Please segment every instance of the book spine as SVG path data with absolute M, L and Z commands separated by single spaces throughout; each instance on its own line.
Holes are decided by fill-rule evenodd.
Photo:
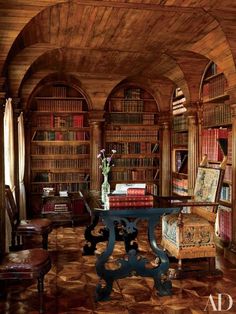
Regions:
M 146 194 L 146 190 L 145 188 L 141 189 L 143 188 L 128 188 L 127 191 L 127 195 L 144 195 Z
M 109 201 L 112 202 L 112 201 L 116 202 L 137 201 L 135 202 L 144 201 L 153 201 L 153 196 L 151 195 L 125 195 L 115 196 L 111 195 L 113 196 L 109 196 Z
M 137 202 L 128 201 L 124 202 L 115 202 L 109 203 L 109 205 L 110 209 L 115 208 L 127 208 L 132 207 L 136 208 L 145 207 L 153 207 L 153 201 L 143 201 Z

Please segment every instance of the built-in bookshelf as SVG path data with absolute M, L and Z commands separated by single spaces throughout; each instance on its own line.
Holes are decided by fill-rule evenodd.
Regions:
M 66 191 L 70 194 L 75 194 L 82 190 L 89 188 L 90 170 L 90 131 L 88 123 L 88 110 L 87 103 L 83 95 L 78 91 L 71 87 L 60 84 L 43 87 L 35 96 L 32 102 L 30 116 L 31 145 L 30 150 L 30 193 L 32 198 L 42 195 L 45 188 L 52 188 L 55 195 L 59 195 L 59 191 Z
M 107 117 L 106 118 L 105 143 L 106 151 L 116 150 L 114 162 L 115 166 L 112 169 L 109 180 L 111 185 L 113 189 L 116 183 L 146 183 L 147 187 L 147 192 L 154 194 L 158 194 L 159 190 L 160 149 L 159 140 L 158 111 L 157 103 L 150 93 L 136 86 L 122 86 L 113 92 L 107 101 L 106 106 Z
M 181 89 L 178 86 L 174 91 L 172 99 L 172 193 L 180 195 L 187 195 L 188 193 L 187 166 L 188 162 L 188 129 L 186 115 L 185 116 L 186 109 L 185 105 L 186 99 Z
M 227 164 L 225 172 L 223 184 L 220 196 L 220 204 L 218 214 L 218 221 L 217 232 L 221 241 L 228 242 L 231 240 L 231 219 L 232 185 L 232 138 L 231 115 L 231 111 L 230 106 L 227 101 L 228 97 L 227 91 L 227 81 L 222 70 L 213 62 L 208 65 L 202 83 L 202 106 L 203 114 L 201 138 L 202 155 L 207 154 L 209 163 L 213 166 L 218 167 L 223 158 L 224 155 L 227 155 Z

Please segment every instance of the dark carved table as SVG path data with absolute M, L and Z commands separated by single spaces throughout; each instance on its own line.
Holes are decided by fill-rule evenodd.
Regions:
M 165 252 L 157 244 L 155 236 L 155 228 L 159 221 L 162 215 L 174 212 L 179 212 L 180 208 L 145 208 L 141 209 L 133 209 L 111 210 L 107 211 L 99 210 L 94 210 L 94 218 L 102 220 L 105 226 L 105 234 L 104 231 L 99 240 L 106 240 L 108 241 L 106 249 L 101 255 L 97 257 L 96 266 L 97 275 L 105 282 L 105 285 L 98 284 L 96 288 L 96 300 L 101 301 L 108 300 L 111 292 L 114 280 L 133 275 L 152 277 L 154 281 L 154 285 L 160 296 L 168 295 L 172 295 L 172 284 L 167 275 L 167 272 L 169 268 L 169 260 Z M 138 246 L 126 245 L 130 243 L 130 234 L 133 239 L 137 234 L 139 228 L 138 223 L 141 220 L 147 220 L 147 230 L 149 243 L 158 263 L 152 268 L 146 266 L 148 260 L 140 255 L 138 251 Z M 105 267 L 113 251 L 117 237 L 117 228 L 119 227 L 123 231 L 119 233 L 118 241 L 122 238 L 125 243 L 126 257 L 119 259 L 118 262 L 119 268 L 112 270 Z

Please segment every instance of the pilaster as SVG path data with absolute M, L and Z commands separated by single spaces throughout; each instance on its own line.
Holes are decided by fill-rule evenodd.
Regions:
M 199 138 L 198 121 L 198 117 L 199 103 L 197 102 L 193 102 L 188 105 L 186 115 L 187 115 L 188 131 L 188 194 L 192 195 L 193 193 L 196 179 L 198 164 L 199 166 Z
M 91 168 L 90 166 L 91 171 L 90 176 L 90 189 L 91 193 L 96 195 L 99 194 L 101 187 L 101 170 L 99 167 L 99 162 L 97 158 L 97 156 L 100 152 L 100 151 L 103 147 L 103 131 L 104 115 L 104 111 L 90 111 L 89 114 L 90 136 L 91 136 L 90 145 L 90 162 Z
M 161 163 L 160 168 L 161 166 L 160 185 L 160 192 L 161 196 L 165 196 L 170 195 L 171 179 L 171 140 L 170 119 L 170 112 L 166 112 L 161 114 L 161 116 L 159 120 L 161 134 L 160 138 L 161 146 Z

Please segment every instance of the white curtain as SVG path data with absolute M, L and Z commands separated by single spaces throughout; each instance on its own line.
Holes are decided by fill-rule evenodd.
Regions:
M 24 181 L 25 165 L 25 141 L 24 126 L 23 113 L 22 111 L 20 115 L 18 118 L 18 148 L 19 168 L 19 215 L 21 220 L 26 218 L 26 198 Z
M 6 102 L 4 116 L 4 152 L 5 174 L 5 184 L 9 185 L 12 191 L 14 196 L 15 196 L 14 174 L 14 137 L 13 118 L 12 99 L 10 98 L 6 100 Z M 11 227 L 9 217 L 7 213 L 6 216 L 6 251 L 8 251 L 11 244 Z

